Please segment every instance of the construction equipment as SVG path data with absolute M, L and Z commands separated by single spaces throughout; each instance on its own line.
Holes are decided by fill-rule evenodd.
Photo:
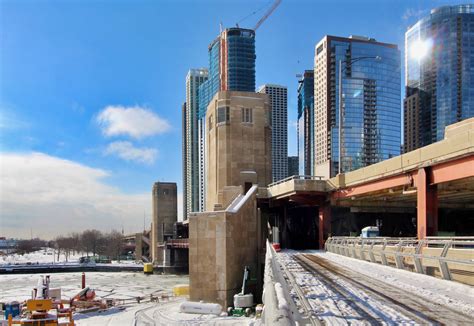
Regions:
M 281 0 L 276 0 L 273 4 L 267 11 L 260 19 L 254 27 L 253 30 L 256 31 L 263 23 L 275 10 L 279 5 L 281 2 Z M 239 23 L 254 15 L 265 7 L 266 7 L 266 5 L 261 8 L 253 12 L 242 19 L 237 23 L 236 22 L 236 27 L 239 27 Z M 222 31 L 222 24 L 221 22 L 220 27 L 221 33 Z
M 256 31 L 262 24 L 274 11 L 279 5 L 281 2 L 281 0 L 276 0 L 273 4 L 269 9 L 257 23 L 254 27 L 253 30 Z
M 250 270 L 248 266 L 244 266 L 244 274 L 242 288 L 240 293 L 234 295 L 234 308 L 228 308 L 228 314 L 234 316 L 240 316 L 244 315 L 249 316 L 252 311 L 253 304 L 253 294 L 249 293 L 245 295 L 245 290 L 246 284 L 249 278 L 249 274 Z

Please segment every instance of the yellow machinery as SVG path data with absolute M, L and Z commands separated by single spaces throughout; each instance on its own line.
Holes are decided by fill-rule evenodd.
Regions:
M 26 307 L 27 317 L 15 321 L 10 314 L 8 317 L 8 326 L 17 325 L 40 326 L 55 326 L 59 325 L 70 326 L 75 326 L 71 307 L 65 309 L 58 307 L 58 303 L 55 302 L 51 299 L 32 299 L 26 301 Z M 59 321 L 60 318 L 66 319 L 66 321 Z

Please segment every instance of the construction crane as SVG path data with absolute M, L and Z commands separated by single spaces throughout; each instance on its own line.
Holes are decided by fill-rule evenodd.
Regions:
M 273 4 L 267 11 L 264 15 L 257 23 L 253 29 L 253 30 L 257 30 L 260 26 L 273 12 L 278 6 L 281 2 L 281 0 L 276 0 Z M 268 3 L 257 10 L 254 11 L 240 20 L 240 21 L 236 23 L 236 27 L 239 27 L 239 24 L 250 17 L 254 15 L 266 7 Z M 221 24 L 221 32 L 222 30 L 222 22 Z
M 281 0 L 276 0 L 273 4 L 263 16 L 257 23 L 254 27 L 253 30 L 256 31 L 262 24 L 274 11 L 279 5 L 281 2 Z

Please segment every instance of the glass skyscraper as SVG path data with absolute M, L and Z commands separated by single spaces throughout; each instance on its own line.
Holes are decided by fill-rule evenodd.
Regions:
M 442 6 L 432 10 L 430 15 L 420 20 L 416 24 L 409 28 L 405 35 L 405 70 L 406 93 L 404 104 L 404 150 L 409 151 L 443 139 L 445 127 L 450 124 L 474 116 L 474 5 Z
M 297 146 L 297 150 L 299 165 L 299 175 L 313 175 L 314 153 L 314 143 L 313 139 L 314 131 L 314 70 L 306 70 L 301 79 L 297 82 L 299 83 L 297 91 L 298 95 L 297 110 L 297 137 L 298 141 Z
M 255 30 L 239 28 L 226 28 L 209 46 L 209 77 L 208 81 L 201 85 L 199 90 L 200 114 L 201 119 L 205 115 L 207 107 L 213 96 L 219 91 L 240 91 L 255 92 L 255 64 L 256 60 L 255 47 Z
M 347 38 L 326 36 L 316 46 L 314 76 L 315 91 L 314 96 L 315 115 L 314 119 L 315 175 L 328 178 L 337 175 L 340 163 L 342 172 L 347 172 L 376 163 L 400 154 L 401 136 L 400 79 L 400 53 L 396 45 L 378 42 L 371 38 L 354 36 Z M 339 162 L 339 84 L 339 63 L 342 59 L 342 125 L 341 154 L 342 162 Z

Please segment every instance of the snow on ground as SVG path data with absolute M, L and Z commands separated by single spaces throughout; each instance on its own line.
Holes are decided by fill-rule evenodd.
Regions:
M 371 297 L 359 289 L 346 282 L 339 280 L 339 285 L 345 289 L 345 291 L 352 294 L 350 301 L 333 287 L 322 281 L 313 274 L 305 270 L 294 258 L 295 251 L 290 250 L 284 250 L 277 255 L 277 258 L 280 262 L 292 275 L 298 287 L 303 291 L 304 295 L 312 310 L 323 322 L 329 325 L 343 325 L 347 324 L 366 325 L 371 324 L 367 316 L 363 315 L 357 305 L 357 301 L 363 301 L 365 305 L 371 307 L 373 315 L 376 315 L 378 321 L 382 321 L 388 324 L 413 324 L 412 320 L 408 317 L 381 302 Z M 297 306 L 302 307 L 300 301 L 294 289 L 290 289 L 290 294 L 297 304 Z M 305 313 L 301 308 L 300 313 Z
M 164 275 L 153 274 L 147 275 L 137 272 L 86 272 L 86 285 L 96 290 L 96 295 L 101 298 L 133 299 L 138 296 L 149 296 L 161 291 L 171 291 L 173 286 L 177 284 L 188 284 L 188 276 Z M 0 302 L 3 302 L 15 299 L 19 301 L 24 300 L 30 297 L 31 291 L 37 284 L 40 274 L 11 274 L 9 275 L 0 275 Z M 51 288 L 61 287 L 63 298 L 70 298 L 76 294 L 81 288 L 81 277 L 82 273 L 51 273 Z
M 24 264 L 32 265 L 36 265 L 37 264 L 42 265 L 46 264 L 51 265 L 65 264 L 70 265 L 78 265 L 80 257 L 86 256 L 86 253 L 75 253 L 70 255 L 66 262 L 66 257 L 64 253 L 60 253 L 58 260 L 57 250 L 50 248 L 43 248 L 43 249 L 33 252 L 22 255 L 18 254 L 11 254 L 3 256 L 0 256 L 0 266 L 15 265 L 26 265 Z M 96 265 L 109 266 L 111 265 L 116 266 L 141 266 L 144 264 L 141 262 L 136 262 L 131 260 L 125 261 L 124 260 L 118 261 L 113 260 L 110 264 L 98 264 Z
M 11 254 L 3 256 L 0 256 L 0 265 L 21 264 L 31 263 L 34 264 L 38 263 L 40 264 L 51 263 L 66 262 L 65 254 L 61 253 L 58 261 L 57 251 L 52 248 L 43 248 L 43 249 L 33 252 L 22 255 L 18 254 Z M 68 257 L 68 262 L 78 262 L 80 257 L 85 255 L 81 253 L 76 253 Z
M 380 280 L 411 293 L 427 298 L 427 300 L 433 301 L 450 307 L 474 318 L 474 288 L 468 285 L 436 278 L 431 276 L 421 274 L 395 268 L 352 258 L 323 251 L 306 251 L 328 260 L 341 266 L 372 278 Z
M 152 303 L 148 302 L 136 303 L 136 297 L 149 298 L 151 294 L 157 296 L 161 293 L 166 292 L 171 294 L 173 286 L 180 284 L 189 284 L 189 276 L 165 275 L 136 273 L 130 272 L 86 272 L 86 285 L 94 289 L 98 298 L 121 299 L 126 300 L 124 305 L 120 307 L 114 307 L 105 311 L 82 314 L 77 313 L 73 316 L 78 326 L 113 325 L 183 325 L 183 320 L 188 324 L 197 325 L 201 324 L 212 325 L 250 325 L 254 319 L 248 318 L 219 317 L 212 315 L 184 314 L 179 312 L 179 305 L 187 298 L 181 297 L 172 297 Z M 40 274 L 16 274 L 12 275 L 0 275 L 0 302 L 7 302 L 13 300 L 21 301 L 30 298 L 32 289 L 36 286 Z M 51 288 L 61 287 L 63 299 L 67 299 L 77 294 L 81 287 L 81 273 L 51 273 Z

